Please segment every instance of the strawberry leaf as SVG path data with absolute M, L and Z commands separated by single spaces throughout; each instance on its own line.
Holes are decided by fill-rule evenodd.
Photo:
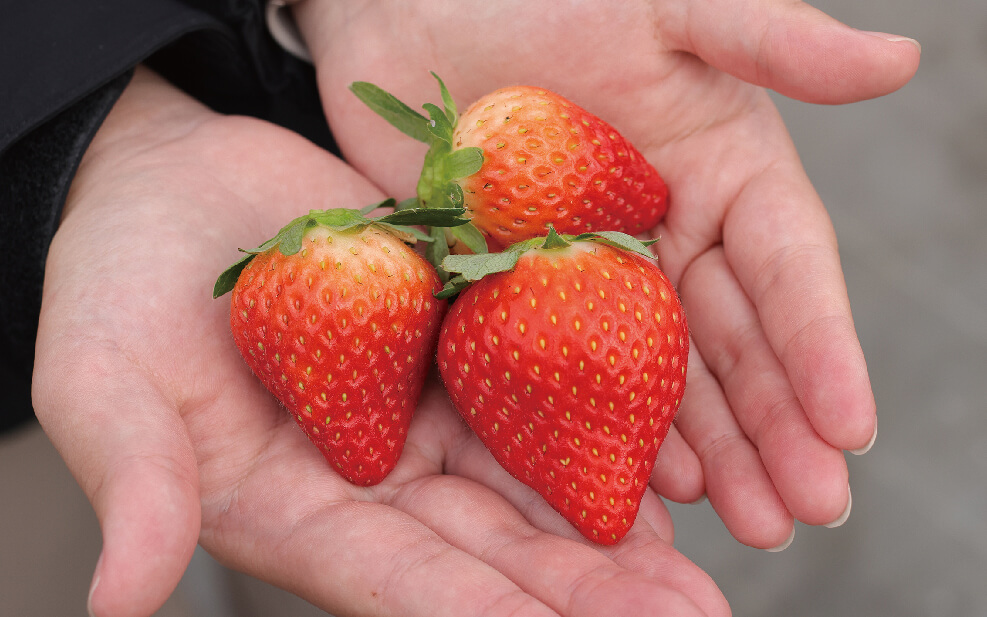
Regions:
M 445 115 L 452 126 L 456 125 L 458 118 L 456 106 L 454 101 L 450 93 L 446 87 L 442 79 L 433 71 L 431 74 L 437 81 L 439 85 L 441 97 L 443 102 Z
M 366 105 L 400 131 L 417 140 L 426 143 L 431 143 L 433 140 L 429 125 L 429 120 L 409 107 L 394 96 L 375 85 L 367 82 L 354 82 L 349 89 Z
M 213 295 L 213 299 L 216 299 L 231 291 L 234 287 L 242 271 L 247 265 L 256 255 L 255 253 L 248 253 L 221 273 L 214 286 Z
M 488 252 L 487 244 L 483 235 L 472 223 L 455 227 L 450 229 L 451 234 L 466 245 L 474 254 L 484 254 Z
M 442 195 L 442 203 L 444 208 L 462 208 L 465 200 L 463 196 L 463 188 L 454 182 L 450 182 L 445 185 L 445 190 Z M 463 209 L 463 213 L 467 210 Z
M 354 82 L 350 87 L 351 91 L 374 111 L 404 133 L 429 145 L 416 188 L 417 200 L 404 200 L 395 208 L 396 212 L 415 209 L 458 210 L 461 215 L 465 199 L 462 188 L 456 181 L 477 174 L 483 166 L 484 156 L 481 147 L 454 148 L 454 136 L 458 115 L 454 99 L 440 77 L 432 72 L 439 86 L 442 104 L 426 103 L 422 106 L 428 117 L 416 112 L 392 95 L 375 85 L 365 82 Z M 449 234 L 463 243 L 475 253 L 487 253 L 485 238 L 474 226 L 461 223 L 426 223 L 416 220 L 413 224 L 419 225 L 451 227 Z M 433 228 L 430 234 L 432 240 L 426 250 L 426 257 L 438 270 L 444 282 L 449 276 L 442 270 L 441 263 L 448 254 L 447 234 L 443 231 L 436 232 Z
M 341 209 L 317 210 L 313 210 L 305 217 L 301 217 L 308 227 L 318 225 L 322 225 L 339 231 L 343 231 L 362 226 L 364 227 L 372 223 L 376 219 L 369 219 L 357 210 L 347 209 Z M 282 253 L 286 255 L 294 254 L 294 252 L 286 253 L 283 245 L 286 240 L 282 239 Z
M 460 208 L 408 208 L 374 219 L 376 222 L 397 225 L 418 225 L 436 227 L 455 227 L 468 224 L 470 220 L 462 217 L 466 210 Z
M 301 248 L 304 234 L 312 220 L 310 217 L 302 217 L 293 224 L 289 226 L 278 244 L 279 250 L 285 255 L 295 255 Z
M 342 231 L 375 225 L 380 226 L 403 241 L 412 244 L 420 240 L 434 244 L 435 237 L 440 237 L 442 245 L 448 254 L 443 228 L 466 225 L 470 221 L 462 216 L 466 211 L 461 208 L 430 209 L 418 208 L 407 208 L 374 218 L 367 218 L 367 214 L 379 208 L 395 208 L 395 200 L 388 199 L 359 210 L 341 208 L 325 210 L 313 210 L 296 218 L 280 229 L 275 236 L 254 249 L 248 250 L 240 249 L 245 255 L 219 275 L 213 289 L 214 299 L 231 291 L 243 270 L 256 255 L 277 248 L 283 255 L 295 255 L 301 250 L 305 233 L 312 227 L 323 226 Z M 415 225 L 428 226 L 434 230 L 432 234 L 427 234 L 413 227 Z
M 658 239 L 643 242 L 625 233 L 609 231 L 584 233 L 575 236 L 558 234 L 553 225 L 549 224 L 547 236 L 522 241 L 508 247 L 502 253 L 493 253 L 466 255 L 450 255 L 441 260 L 441 269 L 452 276 L 435 296 L 440 299 L 454 296 L 474 282 L 488 275 L 514 269 L 521 255 L 530 250 L 552 250 L 569 248 L 574 242 L 597 242 L 639 254 L 650 259 L 655 259 L 648 247 Z M 452 234 L 458 236 L 457 231 L 461 233 L 472 225 L 449 229 Z
M 452 151 L 445 160 L 445 173 L 446 179 L 450 181 L 471 176 L 481 170 L 484 161 L 484 157 L 482 148 L 476 147 L 470 147 Z
M 444 258 L 441 263 L 442 270 L 459 276 L 453 276 L 435 296 L 440 299 L 445 299 L 457 294 L 464 289 L 471 283 L 488 275 L 513 269 L 524 250 L 514 250 L 510 248 L 500 253 L 492 253 L 468 255 L 450 255 Z
M 646 241 L 642 241 L 627 234 L 621 232 L 611 231 L 600 231 L 581 234 L 572 238 L 573 241 L 596 241 L 630 251 L 651 259 L 655 258 L 654 254 L 647 248 L 658 241 L 657 238 Z
M 379 87 L 367 82 L 355 82 L 349 87 L 358 98 L 404 133 L 430 146 L 425 158 L 416 190 L 419 206 L 430 208 L 457 208 L 463 205 L 462 188 L 453 181 L 475 175 L 482 167 L 484 158 L 482 149 L 476 147 L 453 149 L 453 137 L 458 117 L 454 100 L 442 80 L 432 72 L 439 85 L 443 107 L 430 103 L 424 103 L 423 108 L 428 114 L 428 119 Z M 410 200 L 400 203 L 397 209 L 405 209 Z
M 461 186 L 451 182 L 446 185 L 446 194 L 452 207 L 457 208 L 463 208 L 464 196 Z
M 463 276 L 456 276 L 451 278 L 446 282 L 442 289 L 434 294 L 437 299 L 447 299 L 456 295 L 469 286 L 470 282 L 466 280 Z
M 427 103 L 422 106 L 429 114 L 430 120 L 427 128 L 434 137 L 451 145 L 452 144 L 454 127 L 450 122 L 444 111 L 437 106 L 431 103 Z
M 440 162 L 442 157 L 449 148 L 448 144 L 444 142 L 435 142 L 426 153 L 422 169 L 416 188 L 416 193 L 422 207 L 437 207 L 433 202 L 437 200 L 442 192 L 436 187 L 442 184 Z
M 553 225 L 549 222 L 548 229 L 548 233 L 543 244 L 540 248 L 548 249 L 565 248 L 571 246 L 571 243 L 557 233 Z
M 425 249 L 425 256 L 428 261 L 435 266 L 441 280 L 444 282 L 448 280 L 449 274 L 441 266 L 442 262 L 449 254 L 449 247 L 446 239 L 445 230 L 437 227 L 430 228 L 430 235 L 433 240 Z

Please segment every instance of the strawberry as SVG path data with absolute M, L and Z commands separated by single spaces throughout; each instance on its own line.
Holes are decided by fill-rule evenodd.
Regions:
M 426 103 L 429 120 L 378 87 L 365 82 L 355 82 L 350 89 L 370 107 L 408 135 L 430 144 L 417 190 L 417 203 L 423 207 L 464 206 L 472 224 L 451 230 L 454 237 L 473 252 L 498 251 L 514 243 L 545 234 L 550 222 L 562 233 L 614 230 L 634 235 L 652 229 L 667 212 L 668 189 L 658 172 L 617 130 L 601 119 L 552 91 L 528 86 L 507 87 L 483 96 L 458 118 L 454 101 L 438 76 L 444 108 Z
M 216 298 L 232 290 L 230 324 L 236 346 L 251 370 L 286 408 L 332 466 L 349 481 L 360 486 L 378 484 L 393 469 L 401 453 L 424 379 L 433 361 L 434 345 L 446 302 L 433 296 L 442 286 L 433 267 L 405 244 L 421 233 L 399 225 L 403 223 L 456 224 L 406 210 L 376 219 L 367 219 L 362 211 L 342 209 L 310 212 L 286 225 L 275 237 L 249 253 L 220 276 L 213 293 Z
M 673 287 L 652 259 L 644 243 L 613 231 L 560 237 L 551 227 L 547 237 L 523 242 L 497 254 L 450 256 L 443 263 L 448 271 L 462 273 L 449 282 L 440 297 L 446 297 L 466 285 L 442 322 L 437 358 L 441 377 L 457 410 L 503 468 L 537 492 L 588 539 L 605 545 L 618 542 L 633 524 L 662 444 L 684 393 L 689 340 L 685 316 Z

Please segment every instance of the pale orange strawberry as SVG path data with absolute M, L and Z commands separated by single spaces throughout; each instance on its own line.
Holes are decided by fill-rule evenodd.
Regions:
M 439 79 L 443 107 L 425 103 L 428 119 L 376 86 L 365 82 L 354 83 L 350 88 L 367 105 L 409 136 L 429 144 L 414 202 L 422 208 L 464 207 L 472 224 L 449 230 L 455 241 L 475 253 L 500 250 L 519 241 L 545 235 L 550 223 L 560 232 L 577 234 L 592 231 L 619 231 L 634 235 L 653 229 L 668 209 L 668 188 L 659 173 L 633 145 L 608 123 L 558 94 L 542 88 L 526 86 L 507 87 L 481 97 L 459 118 L 451 95 Z M 441 243 L 434 243 L 431 261 L 438 266 L 444 256 Z M 434 233 L 436 238 L 444 237 L 445 231 Z
M 518 86 L 499 90 L 480 98 L 458 120 L 453 137 L 453 151 L 463 148 L 481 147 L 484 160 L 479 172 L 456 180 L 464 192 L 464 205 L 472 222 L 483 234 L 492 252 L 527 238 L 546 235 L 549 222 L 562 234 L 613 230 L 635 235 L 653 229 L 666 212 L 668 189 L 656 169 L 608 123 L 557 94 L 541 88 Z

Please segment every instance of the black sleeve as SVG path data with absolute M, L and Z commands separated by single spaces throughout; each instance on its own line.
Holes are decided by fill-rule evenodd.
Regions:
M 105 0 L 99 3 L 74 0 L 35 0 L 13 4 L 0 20 L 0 238 L 6 246 L 0 269 L 0 432 L 32 417 L 30 386 L 45 261 L 74 172 L 92 137 L 130 79 L 133 67 L 143 62 L 193 96 L 221 113 L 253 115 L 286 126 L 328 149 L 336 150 L 321 110 L 312 67 L 284 52 L 266 32 L 263 0 Z

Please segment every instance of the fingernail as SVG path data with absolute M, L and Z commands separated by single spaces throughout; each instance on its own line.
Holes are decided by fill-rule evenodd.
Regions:
M 795 535 L 795 528 L 794 526 L 788 538 L 781 544 L 775 547 L 766 549 L 765 550 L 772 553 L 784 551 L 786 549 L 791 545 L 794 539 Z
M 92 601 L 93 595 L 100 582 L 100 578 L 98 574 L 94 578 L 90 588 L 87 600 L 87 610 L 89 617 L 97 617 L 92 606 Z
M 895 35 L 886 33 L 870 31 L 860 31 L 866 34 L 880 38 L 886 41 L 895 43 L 900 42 L 907 42 L 915 45 L 921 52 L 921 44 L 916 39 L 899 35 Z
M 862 455 L 868 452 L 872 448 L 875 443 L 877 435 L 877 426 L 875 425 L 874 431 L 868 443 L 860 448 L 856 449 L 849 450 L 849 452 L 855 455 Z
M 848 488 L 848 501 L 844 511 L 837 519 L 825 525 L 828 528 L 835 528 L 841 526 L 847 521 L 851 511 L 852 503 L 852 494 Z
M 96 617 L 96 614 L 92 606 L 93 595 L 99 584 L 101 577 L 99 573 L 101 564 L 103 557 L 101 553 L 95 568 L 95 574 L 91 584 L 87 599 L 87 612 L 90 617 Z

